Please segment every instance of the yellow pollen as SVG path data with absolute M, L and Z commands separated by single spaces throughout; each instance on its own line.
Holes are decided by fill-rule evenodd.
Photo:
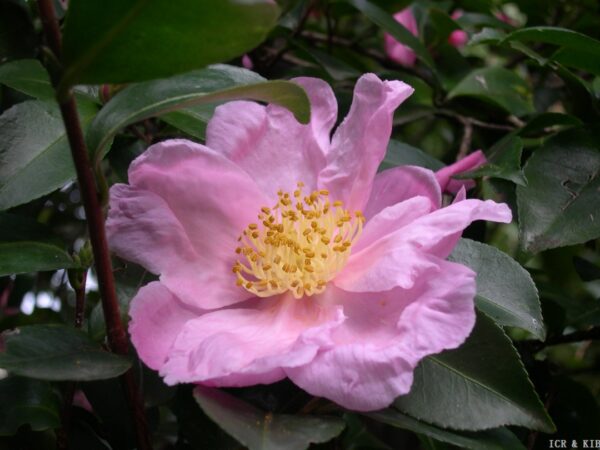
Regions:
M 344 267 L 350 255 L 352 244 L 360 237 L 365 219 L 360 211 L 351 212 L 345 209 L 342 201 L 330 201 L 329 191 L 322 189 L 307 193 L 303 190 L 304 184 L 300 181 L 291 195 L 279 189 L 277 204 L 271 208 L 262 206 L 258 215 L 259 222 L 249 224 L 238 240 L 241 244 L 234 250 L 241 258 L 232 266 L 232 272 L 237 276 L 235 284 L 260 297 L 268 297 L 289 291 L 296 298 L 318 294 L 324 291 L 328 282 Z M 291 203 L 294 197 L 297 204 Z

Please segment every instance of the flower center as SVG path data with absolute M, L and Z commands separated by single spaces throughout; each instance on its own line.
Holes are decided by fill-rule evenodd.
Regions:
M 250 223 L 238 240 L 241 244 L 236 250 L 243 260 L 237 260 L 232 269 L 237 276 L 237 285 L 260 297 L 266 297 L 289 291 L 297 298 L 314 295 L 323 292 L 327 284 L 345 264 L 350 254 L 350 247 L 360 236 L 365 218 L 359 210 L 353 215 L 345 209 L 341 201 L 330 202 L 328 190 L 313 191 L 310 195 L 303 196 L 303 183 L 299 182 L 297 190 L 291 195 L 280 190 L 278 194 L 278 202 L 273 208 L 263 207 L 258 215 L 259 223 Z

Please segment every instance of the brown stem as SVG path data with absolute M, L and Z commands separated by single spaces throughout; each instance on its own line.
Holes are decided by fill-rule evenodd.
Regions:
M 566 335 L 559 335 L 550 337 L 543 342 L 536 340 L 527 340 L 518 342 L 518 346 L 524 347 L 534 353 L 539 351 L 545 347 L 563 344 L 594 340 L 600 340 L 600 326 L 596 326 L 587 330 L 574 332 Z
M 458 161 L 465 157 L 469 152 L 471 146 L 473 131 L 473 123 L 469 120 L 464 121 L 464 133 L 456 159 Z
M 82 273 L 80 281 L 80 285 L 75 288 L 76 303 L 75 304 L 75 327 L 79 329 L 82 327 L 84 314 L 85 302 L 85 289 L 87 277 L 87 270 Z
M 87 220 L 98 280 L 98 283 L 107 330 L 107 337 L 112 352 L 126 356 L 129 352 L 127 337 L 121 319 L 104 225 L 104 218 L 80 122 L 74 97 L 70 88 L 58 98 L 59 105 L 66 131 L 77 175 L 79 187 Z M 138 446 L 139 450 L 147 450 L 151 448 L 141 397 L 131 368 L 122 378 L 123 386 L 133 417 Z M 45 35 L 51 50 L 58 59 L 61 54 L 61 36 L 52 0 L 37 0 Z M 59 84 L 60 78 L 55 72 L 52 80 L 55 87 Z

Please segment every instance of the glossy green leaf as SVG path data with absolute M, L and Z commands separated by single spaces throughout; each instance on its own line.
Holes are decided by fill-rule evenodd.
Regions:
M 63 381 L 64 380 L 87 381 L 112 378 L 122 374 L 131 366 L 130 359 L 102 350 L 100 346 L 89 339 L 86 334 L 76 329 L 61 325 L 33 325 L 21 327 L 4 334 L 6 348 L 4 352 L 0 353 L 0 366 L 12 374 L 20 375 L 38 379 Z
M 9 62 L 0 66 L 0 83 L 38 99 L 51 101 L 54 100 L 54 91 L 51 85 L 49 77 L 46 71 L 38 60 L 32 59 L 26 59 Z
M 578 126 L 583 124 L 581 120 L 574 116 L 568 114 L 547 112 L 535 116 L 522 128 L 517 133 L 523 137 L 536 132 L 543 131 L 547 132 L 554 129 L 557 127 L 563 127 Z
M 389 142 L 385 157 L 380 167 L 381 170 L 403 165 L 413 165 L 427 168 L 435 171 L 444 167 L 443 163 L 430 155 L 419 149 L 408 144 L 392 139 Z
M 64 245 L 60 239 L 53 235 L 49 228 L 28 217 L 6 213 L 0 213 L 0 275 L 4 275 L 51 270 L 76 267 L 78 265 L 64 249 Z
M 518 185 L 527 186 L 527 181 L 521 169 L 521 160 L 523 145 L 522 140 L 518 137 L 509 134 L 491 147 L 488 157 L 488 162 L 484 165 L 472 171 L 470 171 L 462 174 L 456 178 L 468 179 L 486 176 L 508 180 Z
M 0 83 L 37 99 L 52 102 L 55 100 L 54 88 L 52 86 L 48 73 L 38 60 L 32 59 L 21 59 L 0 65 Z M 86 86 L 75 86 L 74 91 L 76 98 L 82 101 L 88 100 L 99 104 L 99 99 L 97 93 L 97 88 Z
M 532 95 L 529 87 L 526 82 L 515 73 L 507 69 L 499 67 L 488 67 L 474 70 L 470 73 L 451 90 L 448 95 L 448 99 L 466 96 L 480 99 L 493 104 L 503 109 L 509 113 L 518 116 L 529 114 L 533 112 Z
M 65 68 L 64 85 L 133 82 L 169 76 L 231 59 L 257 46 L 276 23 L 279 11 L 276 3 L 266 0 L 218 0 L 202 1 L 188 0 L 177 2 L 165 0 L 72 0 L 69 4 L 69 10 L 64 29 L 63 56 Z
M 543 26 L 518 29 L 505 37 L 504 41 L 536 42 L 557 45 L 563 47 L 568 47 L 584 49 L 600 58 L 600 41 L 578 32 L 564 28 Z
M 128 125 L 149 117 L 159 116 L 165 113 L 197 105 L 241 99 L 248 99 L 278 104 L 292 110 L 300 122 L 307 123 L 310 117 L 310 105 L 306 93 L 299 85 L 286 81 L 265 81 L 258 75 L 246 70 L 230 66 L 219 65 L 162 80 L 150 81 L 129 86 L 115 96 L 99 113 L 90 128 L 87 139 L 90 150 L 97 158 L 102 157 L 108 150 L 108 145 L 119 130 Z
M 62 119 L 58 108 L 54 103 L 32 100 L 18 104 L 7 110 L 0 117 L 0 180 L 0 210 L 4 210 L 30 201 L 60 188 L 75 178 L 75 172 Z M 86 128 L 97 109 L 93 104 L 79 101 L 79 111 L 82 124 Z
M 211 119 L 218 104 L 208 103 L 210 104 L 201 104 L 185 108 L 162 115 L 160 119 L 191 136 L 201 140 L 205 140 L 206 127 L 210 119 Z
M 7 275 L 31 272 L 44 271 L 66 268 L 78 267 L 76 262 L 61 248 L 55 245 L 42 242 L 35 242 L 21 241 L 19 242 L 0 242 L 0 276 Z
M 370 20 L 403 44 L 412 49 L 421 61 L 431 68 L 434 68 L 434 63 L 432 58 L 427 49 L 422 42 L 403 26 L 399 23 L 389 14 L 374 3 L 366 0 L 346 0 L 352 5 L 366 16 Z
M 500 42 L 506 35 L 505 33 L 495 28 L 487 28 L 487 27 L 476 33 L 472 36 L 467 45 L 473 46 L 483 44 L 496 44 Z
M 516 450 L 525 450 L 525 448 L 514 434 L 505 428 L 500 428 L 478 432 L 456 431 L 452 431 L 437 427 L 415 419 L 391 408 L 367 414 L 371 418 L 377 421 L 425 435 L 438 441 L 445 442 L 463 448 L 477 450 L 503 450 L 507 449 Z
M 527 330 L 540 340 L 545 340 L 545 333 L 538 294 L 536 287 L 528 272 L 509 256 L 494 247 L 467 239 L 461 239 L 453 251 L 449 259 L 467 266 L 477 273 L 476 283 L 477 287 L 476 306 L 502 326 L 513 326 Z
M 413 385 L 409 394 L 400 397 L 394 402 L 397 408 L 415 418 L 439 426 L 462 430 L 476 431 L 508 425 L 517 425 L 538 430 L 553 431 L 554 427 L 526 374 L 518 355 L 510 341 L 500 328 L 490 318 L 478 313 L 477 322 L 473 331 L 465 343 L 457 349 L 425 358 L 415 370 Z
M 321 443 L 329 441 L 341 433 L 344 428 L 344 422 L 340 419 L 333 417 L 276 414 L 266 413 L 232 396 L 216 389 L 199 386 L 194 391 L 194 396 L 200 406 L 209 417 L 236 439 L 251 450 L 304 450 L 312 443 Z
M 529 183 L 527 187 L 518 186 L 517 197 L 520 221 L 521 245 L 526 251 L 534 253 L 547 249 L 582 243 L 600 236 L 600 160 L 600 136 L 598 132 L 576 129 L 561 133 L 550 139 L 534 152 L 525 165 L 524 170 Z
M 15 434 L 20 426 L 27 424 L 35 431 L 57 428 L 60 424 L 60 400 L 49 383 L 43 381 L 11 376 L 0 380 L 0 423 L 0 436 L 6 436 Z

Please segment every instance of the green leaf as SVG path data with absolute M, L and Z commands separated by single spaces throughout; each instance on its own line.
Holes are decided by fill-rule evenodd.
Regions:
M 332 79 L 338 81 L 357 78 L 362 74 L 344 61 L 328 53 L 313 47 L 303 45 L 298 42 L 293 43 L 301 52 L 305 54 L 316 63 L 322 67 Z
M 527 186 L 527 181 L 521 169 L 521 158 L 523 146 L 522 140 L 518 137 L 509 134 L 495 144 L 490 150 L 487 163 L 483 166 L 472 171 L 461 174 L 455 178 L 464 179 L 470 179 L 485 176 L 496 178 L 505 179 L 518 185 Z
M 435 66 L 432 58 L 428 51 L 422 42 L 403 26 L 394 19 L 393 16 L 374 4 L 366 0 L 347 0 L 350 4 L 363 13 L 366 17 L 400 42 L 413 50 L 418 58 L 429 67 L 433 69 Z
M 548 129 L 560 126 L 566 127 L 575 126 L 579 126 L 583 124 L 581 120 L 574 116 L 568 114 L 547 112 L 535 116 L 522 128 L 518 132 L 518 134 L 524 136 L 541 131 L 548 131 Z
M 38 99 L 51 101 L 54 100 L 54 91 L 51 85 L 49 77 L 46 71 L 38 60 L 32 59 L 26 59 L 9 62 L 0 66 L 0 83 Z
M 472 36 L 468 43 L 469 46 L 473 46 L 483 44 L 496 44 L 500 42 L 506 35 L 505 33 L 497 29 L 493 28 L 487 28 L 487 27 Z
M 413 165 L 427 168 L 435 171 L 440 169 L 445 166 L 442 162 L 421 150 L 408 144 L 392 139 L 389 142 L 385 157 L 380 167 L 381 170 L 403 165 Z
M 122 374 L 131 367 L 131 362 L 127 358 L 102 350 L 99 345 L 90 340 L 87 335 L 79 330 L 62 325 L 35 325 L 21 327 L 4 334 L 6 348 L 4 352 L 0 353 L 0 366 L 11 373 L 37 379 L 63 381 L 64 380 L 87 381 L 111 378 Z
M 538 294 L 536 287 L 528 272 L 509 256 L 494 247 L 467 239 L 461 239 L 448 259 L 467 266 L 477 273 L 476 283 L 477 287 L 476 306 L 502 326 L 512 326 L 525 329 L 541 340 L 545 340 L 545 333 Z
M 175 2 L 164 0 L 72 0 L 69 4 L 69 10 L 64 29 L 63 53 L 65 69 L 64 85 L 133 82 L 169 76 L 231 59 L 257 46 L 276 23 L 279 11 L 276 3 L 266 0 L 223 0 L 201 1 L 190 0 Z
M 54 88 L 52 86 L 48 73 L 38 60 L 32 59 L 22 59 L 0 65 L 0 83 L 37 99 L 52 102 L 55 100 Z M 75 96 L 82 101 L 88 100 L 96 103 L 100 103 L 95 88 L 83 86 L 74 87 Z
M 202 104 L 185 108 L 162 115 L 160 119 L 169 124 L 193 137 L 201 140 L 205 140 L 206 127 L 213 115 L 218 104 L 210 103 L 206 104 Z
M 554 427 L 526 374 L 518 355 L 507 336 L 491 319 L 480 313 L 477 318 L 477 322 L 471 335 L 463 345 L 457 349 L 425 358 L 415 370 L 413 385 L 409 394 L 397 398 L 394 405 L 400 410 L 411 416 L 429 423 L 458 430 L 466 430 L 477 431 L 507 425 L 517 425 L 544 431 L 553 431 Z
M 273 103 L 283 106 L 291 110 L 300 122 L 307 123 L 310 117 L 310 105 L 306 93 L 299 85 L 286 81 L 265 81 L 259 76 L 247 70 L 223 65 L 219 65 L 174 77 L 131 85 L 120 92 L 104 106 L 91 125 L 87 138 L 88 146 L 97 159 L 103 157 L 108 150 L 108 145 L 120 129 L 135 122 L 176 110 L 202 104 L 221 102 L 238 99 L 247 99 Z
M 504 41 L 537 42 L 557 45 L 563 47 L 578 49 L 585 49 L 589 52 L 595 54 L 598 58 L 600 55 L 600 41 L 575 31 L 563 28 L 546 26 L 539 26 L 519 29 L 511 33 L 505 37 Z
M 367 416 L 379 422 L 385 423 L 392 426 L 412 431 L 416 433 L 423 434 L 438 441 L 445 442 L 463 448 L 478 450 L 502 450 L 506 449 L 517 450 L 525 450 L 525 448 L 513 433 L 505 428 L 500 428 L 478 432 L 456 431 L 452 431 L 437 427 L 420 421 L 399 412 L 393 409 L 387 409 L 367 414 Z
M 32 100 L 17 104 L 0 115 L 0 160 L 4 163 L 0 164 L 0 210 L 4 210 L 30 201 L 60 188 L 75 178 L 75 172 L 62 119 L 58 108 L 54 103 Z M 79 102 L 79 114 L 84 128 L 89 124 L 96 110 L 95 106 L 88 102 Z
M 266 413 L 230 395 L 216 389 L 199 386 L 194 391 L 194 396 L 200 406 L 209 417 L 240 442 L 251 450 L 304 450 L 312 443 L 321 443 L 329 441 L 341 433 L 344 428 L 343 420 L 333 417 L 325 417 L 290 415 Z
M 524 171 L 529 183 L 527 187 L 518 186 L 517 191 L 517 199 L 520 221 L 521 246 L 528 252 L 536 253 L 548 249 L 581 243 L 600 237 L 600 194 L 600 134 L 595 131 L 576 129 L 560 133 L 547 141 L 531 155 L 524 168 Z
M 516 116 L 522 116 L 533 112 L 532 95 L 526 82 L 515 73 L 507 69 L 500 67 L 487 67 L 472 71 L 449 92 L 448 99 L 451 99 L 464 96 L 477 98 L 493 104 Z
M 19 242 L 0 242 L 0 276 L 15 274 L 77 267 L 79 265 L 62 249 L 54 245 L 42 242 L 32 242 L 23 241 Z
M 0 380 L 0 416 L 0 436 L 14 435 L 19 427 L 26 424 L 30 426 L 33 431 L 39 431 L 60 427 L 60 401 L 49 383 L 43 381 L 11 376 Z

